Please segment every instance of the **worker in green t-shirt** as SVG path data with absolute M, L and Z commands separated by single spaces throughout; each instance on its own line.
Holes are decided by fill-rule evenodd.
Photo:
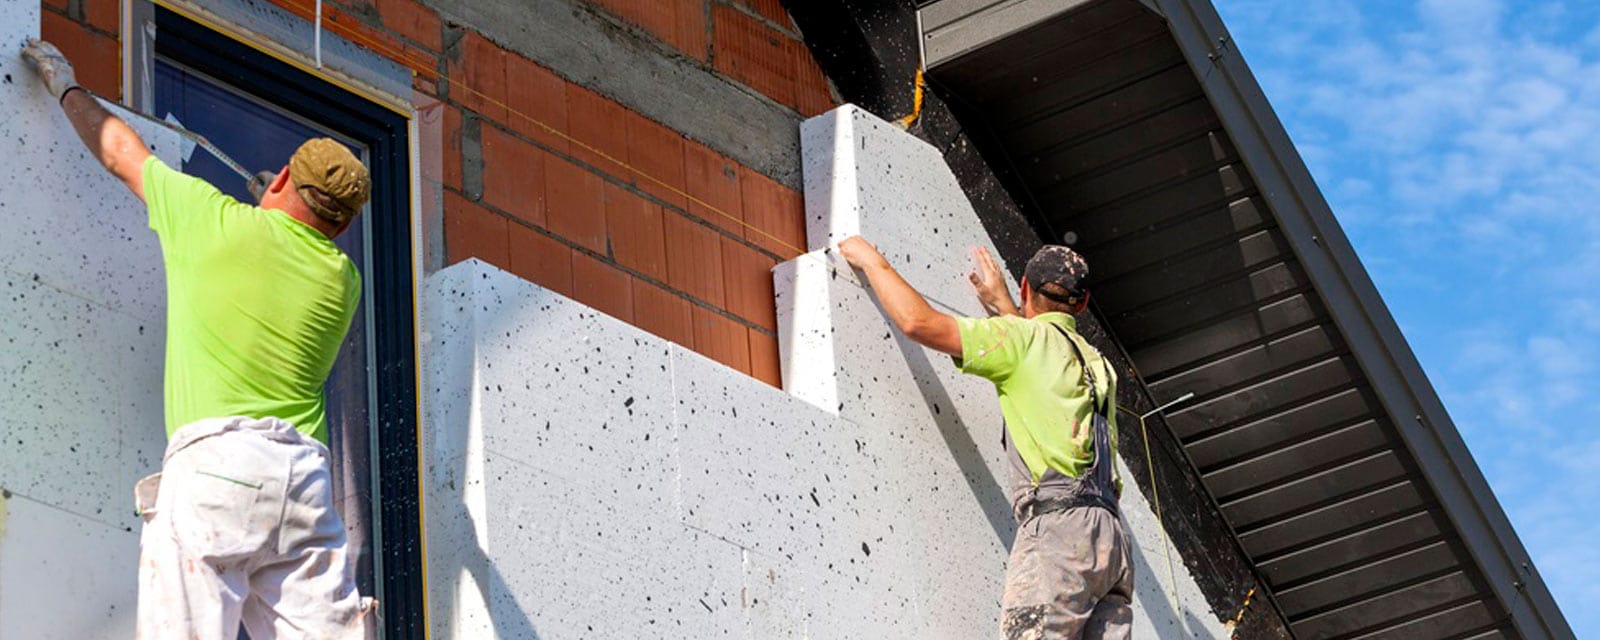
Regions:
M 202 180 L 174 171 L 153 155 L 138 135 L 76 84 L 70 62 L 52 45 L 33 39 L 23 51 L 92 155 L 148 206 L 149 224 L 160 240 L 167 281 L 165 425 L 169 440 L 161 472 L 142 480 L 135 489 L 137 508 L 144 520 L 139 570 L 138 635 L 145 640 L 166 638 L 235 640 L 242 625 L 255 640 L 278 637 L 365 638 L 371 633 L 373 602 L 357 593 L 344 527 L 332 498 L 323 388 L 358 303 L 361 283 L 357 269 L 332 240 L 348 228 L 369 197 L 369 171 L 344 145 L 327 138 L 307 140 L 264 187 L 256 205 L 238 202 Z
M 863 273 L 890 320 L 914 342 L 955 357 L 962 371 L 994 382 L 1006 425 L 1005 438 L 1011 470 L 1008 493 L 1019 526 L 1007 568 L 1000 624 L 1003 639 L 1125 639 L 1130 637 L 1134 566 L 1130 554 L 1130 538 L 1117 508 L 1120 485 L 1114 465 L 1116 375 L 1106 359 L 1077 332 L 1074 316 L 1085 311 L 1089 295 L 1083 284 L 1088 271 L 1084 259 L 1066 246 L 1044 246 L 1029 260 L 1021 286 L 1022 307 L 1013 302 L 1001 271 L 986 250 L 975 250 L 978 267 L 969 277 L 990 318 L 959 318 L 937 311 L 897 273 L 871 244 L 857 235 L 838 244 L 844 259 Z

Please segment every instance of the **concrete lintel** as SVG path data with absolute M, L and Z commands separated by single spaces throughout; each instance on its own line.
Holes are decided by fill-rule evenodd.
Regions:
M 289 55 L 308 65 L 314 64 L 315 27 L 312 23 L 269 3 L 252 0 L 172 0 L 171 5 L 231 27 L 257 45 L 274 45 L 279 53 Z M 321 37 L 323 70 L 343 76 L 392 100 L 398 108 L 412 95 L 411 71 L 402 65 L 386 58 L 366 47 L 354 43 L 324 28 Z
M 798 114 L 768 101 L 681 56 L 665 55 L 660 48 L 566 0 L 496 0 L 476 2 L 453 0 L 424 0 L 451 21 L 475 29 L 498 44 L 526 56 L 571 81 L 594 90 L 792 188 L 800 189 Z

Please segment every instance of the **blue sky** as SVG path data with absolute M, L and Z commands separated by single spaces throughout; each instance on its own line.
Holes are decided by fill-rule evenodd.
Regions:
M 1600 93 L 1600 3 L 1475 0 L 1213 0 L 1313 174 L 1579 637 L 1600 636 L 1600 510 Z

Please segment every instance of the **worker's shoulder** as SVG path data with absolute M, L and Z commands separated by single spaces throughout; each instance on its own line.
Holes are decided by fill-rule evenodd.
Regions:
M 1069 315 L 1059 312 L 1052 312 L 1038 315 L 1030 319 L 1030 329 L 1040 336 L 1048 336 L 1042 343 L 1057 345 L 1063 349 L 1075 348 L 1088 357 L 1103 358 L 1101 351 L 1078 331 L 1076 319 Z
M 1027 330 L 1042 335 L 1076 334 L 1075 324 L 1070 316 L 1057 312 L 1042 313 L 1029 318 L 1014 317 L 1024 325 Z

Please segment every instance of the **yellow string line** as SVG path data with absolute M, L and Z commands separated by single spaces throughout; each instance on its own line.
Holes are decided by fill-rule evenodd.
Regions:
M 920 65 L 916 72 L 914 80 L 913 109 L 911 113 L 897 121 L 902 129 L 908 129 L 920 116 L 923 104 L 924 82 L 924 72 Z
M 1140 425 L 1150 478 L 1150 484 L 1152 493 L 1151 500 L 1162 536 L 1163 548 L 1169 571 L 1169 584 L 1173 585 L 1173 594 L 1175 598 L 1179 598 L 1175 573 L 1175 567 L 1172 557 L 1172 547 L 1170 543 L 1162 516 L 1161 504 L 1159 500 L 1159 488 L 1156 482 L 1155 467 L 1153 463 L 1153 456 L 1149 443 L 1146 417 L 1123 406 L 1118 405 L 1118 409 L 1137 418 Z M 1177 603 L 1177 609 L 1181 609 L 1181 598 Z
M 436 81 L 442 81 L 473 95 L 492 105 L 505 110 L 543 129 L 549 133 L 643 177 L 677 195 L 682 197 L 771 240 L 778 245 L 796 252 L 795 258 L 808 252 L 721 209 L 661 180 L 578 139 L 450 77 L 421 65 L 421 61 L 410 57 L 341 23 L 333 23 L 344 27 L 344 36 L 359 40 L 377 50 L 403 63 L 415 73 L 424 70 Z M 921 98 L 921 73 L 919 69 L 918 76 L 917 106 L 920 110 Z M 307 11 L 307 7 L 283 0 L 279 0 L 300 11 Z

